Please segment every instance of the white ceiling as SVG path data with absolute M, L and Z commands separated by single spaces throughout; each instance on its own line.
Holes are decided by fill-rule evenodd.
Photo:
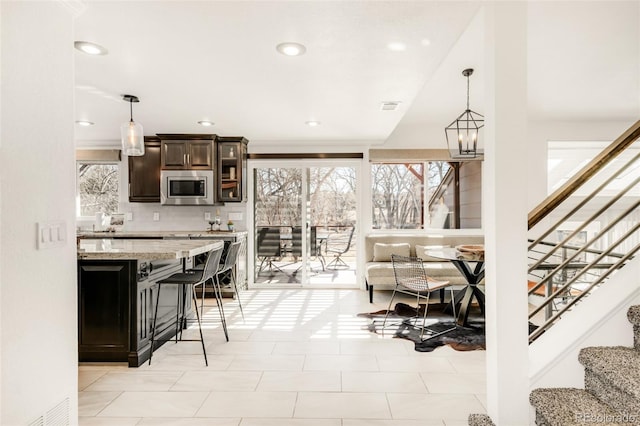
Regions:
M 118 141 L 120 124 L 129 119 L 129 106 L 121 98 L 122 93 L 137 95 L 142 102 L 134 105 L 133 118 L 143 124 L 145 133 L 215 133 L 221 135 L 243 135 L 252 141 L 305 143 L 382 142 L 399 126 L 445 125 L 464 109 L 466 84 L 460 73 L 466 66 L 478 69 L 472 78 L 471 107 L 481 113 L 483 101 L 482 74 L 484 51 L 482 16 L 473 19 L 482 8 L 482 2 L 390 1 L 86 1 L 86 9 L 76 21 L 75 40 L 93 41 L 108 48 L 109 55 L 93 57 L 76 51 L 76 120 L 88 120 L 97 123 L 89 128 L 76 127 L 78 145 L 105 145 Z M 638 33 L 639 1 L 621 2 L 534 2 L 529 6 L 529 109 L 533 118 L 561 120 L 626 120 L 637 116 L 639 109 L 640 42 Z M 297 41 L 308 47 L 305 56 L 287 57 L 277 53 L 274 46 L 283 41 Z M 390 113 L 379 110 L 381 101 L 401 101 L 401 108 Z M 389 42 L 403 42 L 408 47 L 402 53 L 387 49 Z M 211 120 L 217 125 L 205 129 L 196 123 L 200 120 Z M 312 128 L 305 125 L 308 120 L 319 120 L 323 125 Z

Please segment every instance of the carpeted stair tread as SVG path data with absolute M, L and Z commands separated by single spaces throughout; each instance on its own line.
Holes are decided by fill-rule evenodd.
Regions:
M 627 312 L 627 317 L 629 321 L 631 324 L 640 326 L 640 305 L 636 305 L 630 307 Z
M 495 424 L 488 415 L 484 414 L 470 414 L 468 417 L 468 426 L 495 426 Z
M 620 415 L 605 404 L 583 389 L 569 388 L 540 388 L 532 391 L 530 395 L 530 403 L 536 410 L 537 415 L 545 420 L 537 423 L 547 426 L 576 426 L 596 423 L 601 426 L 620 425 L 615 421 Z
M 581 349 L 578 357 L 579 361 L 585 368 L 598 375 L 608 383 L 616 387 L 625 393 L 640 401 L 640 352 L 628 347 L 617 346 L 615 347 L 589 347 Z

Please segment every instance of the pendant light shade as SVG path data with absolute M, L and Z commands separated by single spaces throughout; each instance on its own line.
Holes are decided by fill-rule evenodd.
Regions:
M 467 78 L 467 101 L 466 110 L 455 119 L 450 125 L 445 128 L 445 133 L 449 152 L 452 158 L 474 158 L 483 154 L 481 149 L 479 149 L 480 130 L 484 125 L 484 116 L 470 109 L 469 104 L 469 78 L 473 73 L 473 68 L 463 70 L 462 75 Z
M 144 138 L 142 125 L 133 121 L 132 112 L 132 104 L 139 101 L 138 97 L 131 95 L 123 95 L 123 100 L 124 100 L 130 103 L 130 121 L 125 123 L 121 127 L 121 135 L 122 149 L 125 155 L 130 156 L 140 156 L 144 155 Z

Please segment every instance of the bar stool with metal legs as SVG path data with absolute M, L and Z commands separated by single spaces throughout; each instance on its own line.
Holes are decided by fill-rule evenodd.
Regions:
M 219 289 L 221 280 L 228 276 L 230 282 L 233 286 L 234 293 L 237 299 L 242 317 L 244 321 L 244 315 L 239 293 L 238 291 L 235 268 L 242 242 L 237 242 L 230 243 L 224 263 L 220 265 L 219 269 L 215 272 L 215 278 Z
M 157 317 L 161 290 L 163 285 L 175 285 L 179 286 L 181 291 L 177 291 L 176 316 L 176 330 L 175 341 L 201 341 L 206 366 L 208 363 L 202 331 L 200 313 L 197 307 L 197 299 L 195 293 L 195 287 L 199 285 L 204 285 L 208 279 L 215 283 L 214 275 L 217 271 L 223 248 L 212 249 L 208 254 L 203 270 L 191 270 L 174 274 L 164 279 L 157 282 L 158 287 L 152 327 L 152 333 L 150 341 L 151 345 L 149 364 L 151 364 L 153 354 L 155 339 L 157 328 Z M 191 293 L 191 297 L 195 305 L 196 320 L 198 324 L 200 339 L 182 339 L 182 329 L 187 320 L 186 315 L 186 301 L 188 297 L 188 293 Z M 223 327 L 227 341 L 228 337 L 225 318 L 221 300 L 218 300 L 218 306 L 222 321 Z M 217 300 L 219 295 L 219 288 L 214 287 Z M 180 312 L 182 312 L 182 318 L 180 318 Z

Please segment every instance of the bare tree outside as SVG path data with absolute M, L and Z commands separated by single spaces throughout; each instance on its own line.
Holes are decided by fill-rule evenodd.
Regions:
M 442 182 L 447 172 L 451 169 L 451 165 L 447 162 L 443 161 L 432 161 L 427 163 L 428 165 L 428 192 L 427 197 L 430 198 L 431 196 Z
M 451 166 L 447 161 L 433 161 L 431 162 L 407 163 L 384 163 L 372 164 L 371 168 L 372 176 L 372 217 L 374 229 L 417 229 L 424 228 L 425 204 L 438 189 Z
M 351 167 L 311 167 L 309 172 L 310 224 L 324 226 L 349 226 L 355 224 L 355 189 L 356 183 L 355 170 Z M 302 176 L 302 169 L 296 168 L 264 168 L 256 169 L 255 214 L 255 226 L 278 225 L 290 226 L 302 224 L 301 212 Z
M 118 212 L 119 192 L 119 176 L 117 164 L 96 164 L 78 163 L 77 167 L 77 171 L 80 202 L 80 216 L 92 216 L 100 212 L 109 214 Z
M 302 181 L 301 170 L 296 168 L 262 168 L 256 169 L 255 182 L 256 187 L 255 194 L 255 226 L 278 225 L 301 225 L 301 195 Z
M 351 167 L 316 167 L 310 169 L 309 187 L 310 185 L 311 224 L 324 227 L 343 226 L 353 226 L 356 221 L 355 215 L 356 207 L 355 191 L 356 183 L 355 169 Z
M 372 216 L 374 229 L 388 229 L 421 228 L 423 224 L 422 213 L 424 198 L 424 163 L 406 163 L 402 164 L 372 164 L 371 168 L 372 174 Z

